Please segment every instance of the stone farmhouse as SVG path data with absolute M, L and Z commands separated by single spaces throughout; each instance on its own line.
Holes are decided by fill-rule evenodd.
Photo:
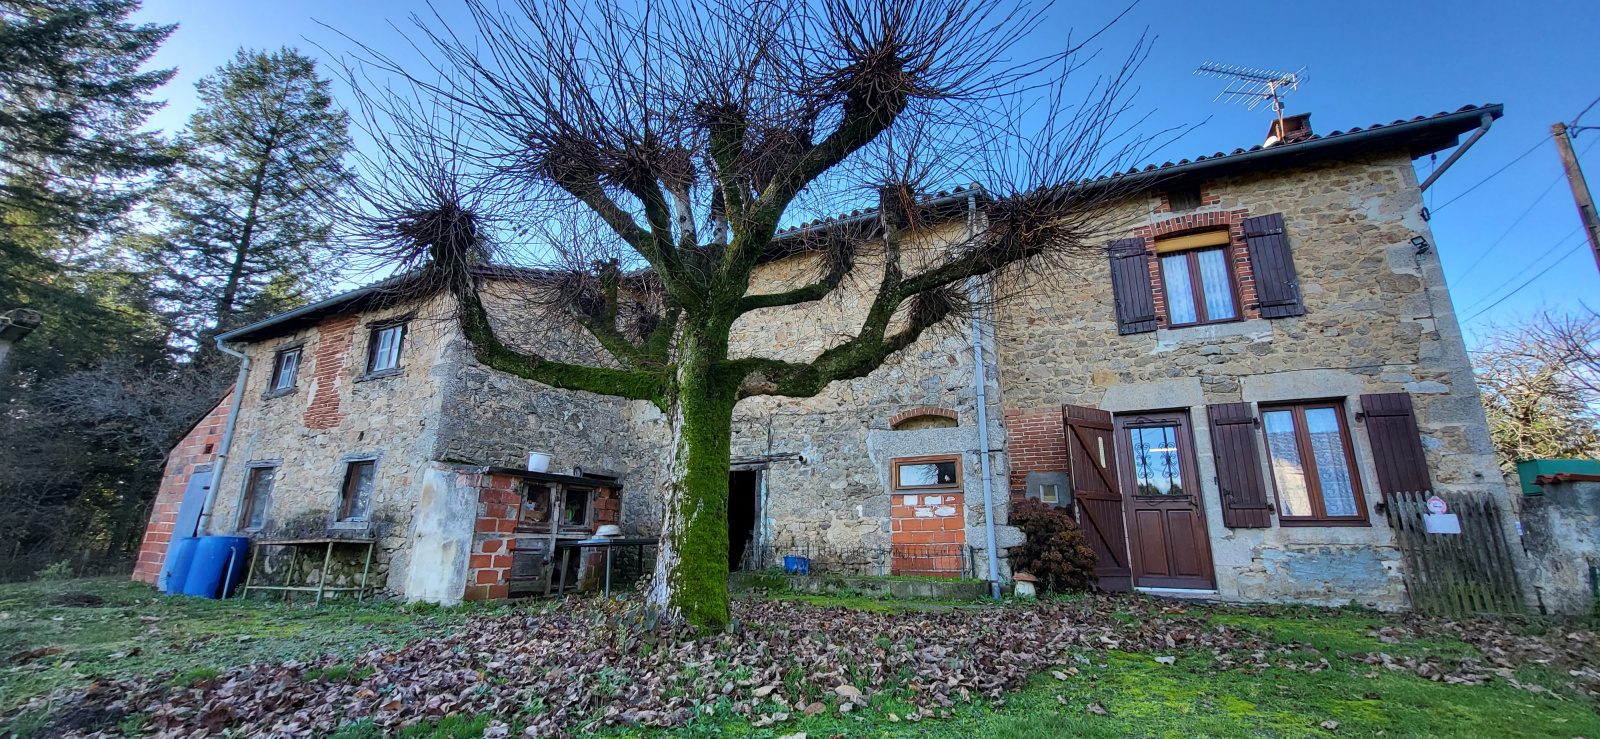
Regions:
M 837 570 L 953 575 L 986 572 L 988 515 L 994 516 L 997 557 L 1023 540 L 1006 522 L 1009 503 L 1026 497 L 1073 509 L 1098 553 L 1102 588 L 1200 594 L 1223 600 L 1406 606 L 1401 556 L 1383 513 L 1387 494 L 1432 489 L 1506 496 L 1412 161 L 1451 147 L 1503 114 L 1492 105 L 1316 136 L 1304 115 L 1274 125 L 1268 144 L 1118 174 L 1139 186 L 1124 202 L 1104 258 L 1033 278 L 1022 298 L 997 303 L 983 322 L 954 322 L 863 379 L 835 383 L 815 399 L 749 398 L 735 409 L 729 561 L 760 569 L 791 553 Z M 446 602 L 504 597 L 544 587 L 551 547 L 616 523 L 630 536 L 649 536 L 656 526 L 667 419 L 651 404 L 555 389 L 479 366 L 455 324 L 448 294 L 395 301 L 391 281 L 345 293 L 224 334 L 220 339 L 249 359 L 242 383 L 174 452 L 149 525 L 136 579 L 159 582 L 174 535 L 236 533 L 264 540 L 341 537 L 376 541 L 369 570 L 380 588 L 398 597 Z M 734 331 L 734 351 L 804 360 L 851 332 L 868 304 L 847 290 L 816 303 L 751 312 Z M 503 332 L 556 359 L 598 355 L 590 339 L 506 301 L 490 304 Z M 348 552 L 325 561 L 320 551 L 278 574 L 350 583 L 364 564 Z M 780 289 L 815 256 L 777 253 L 757 271 L 754 290 Z M 981 227 L 982 192 L 941 193 L 952 228 Z M 979 404 L 988 420 L 988 474 L 995 510 L 985 510 Z M 489 295 L 519 279 L 517 270 L 493 268 L 480 273 Z M 593 574 L 592 558 L 559 573 L 564 582 Z M 550 472 L 528 472 L 529 451 L 550 454 Z

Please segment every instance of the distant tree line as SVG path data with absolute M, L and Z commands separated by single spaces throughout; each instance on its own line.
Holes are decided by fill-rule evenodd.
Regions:
M 28 307 L 44 315 L 42 326 L 14 347 L 0 383 L 0 580 L 26 577 L 45 565 L 69 560 L 76 571 L 125 568 L 135 556 L 169 449 L 222 398 L 234 376 L 234 360 L 214 350 L 215 334 L 317 298 L 339 279 L 326 220 L 315 204 L 337 196 L 349 179 L 344 160 L 351 147 L 348 119 L 313 60 L 290 47 L 271 52 L 244 50 L 197 84 L 200 105 L 183 129 L 168 136 L 147 126 L 176 70 L 146 68 L 177 26 L 132 23 L 136 0 L 0 0 L 0 311 Z

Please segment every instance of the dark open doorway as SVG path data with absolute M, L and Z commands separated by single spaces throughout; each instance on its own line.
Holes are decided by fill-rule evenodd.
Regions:
M 729 553 L 728 558 L 730 571 L 739 571 L 748 548 L 754 538 L 758 519 L 760 481 L 762 472 L 758 470 L 738 470 L 730 472 L 728 508 Z

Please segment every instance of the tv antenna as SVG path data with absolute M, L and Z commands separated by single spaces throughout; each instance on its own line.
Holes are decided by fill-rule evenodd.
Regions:
M 1213 101 L 1244 104 L 1248 110 L 1253 110 L 1263 102 L 1269 100 L 1279 122 L 1279 131 L 1283 126 L 1283 98 L 1309 79 L 1304 66 L 1294 72 L 1283 72 L 1206 62 L 1193 72 L 1198 75 L 1219 77 L 1230 80 L 1227 86 Z

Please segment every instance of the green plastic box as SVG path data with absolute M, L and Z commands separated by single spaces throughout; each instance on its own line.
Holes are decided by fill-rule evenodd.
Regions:
M 1586 459 L 1538 459 L 1519 461 L 1516 466 L 1523 495 L 1543 495 L 1543 489 L 1534 483 L 1535 478 L 1542 475 L 1565 473 L 1600 475 L 1600 460 Z

